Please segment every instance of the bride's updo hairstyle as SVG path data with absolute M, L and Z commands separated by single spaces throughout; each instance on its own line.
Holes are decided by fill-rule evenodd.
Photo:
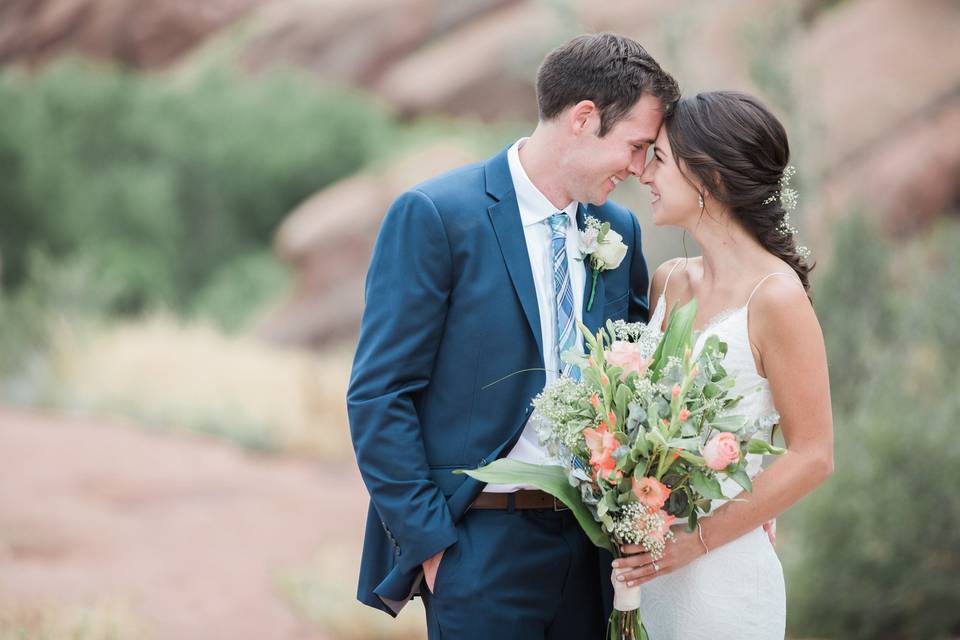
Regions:
M 775 116 L 759 100 L 745 93 L 724 91 L 703 93 L 681 99 L 665 121 L 666 130 L 673 154 L 681 171 L 696 188 L 696 182 L 705 186 L 713 198 L 722 203 L 741 226 L 750 233 L 770 252 L 788 263 L 798 275 L 805 289 L 809 291 L 809 272 L 813 269 L 799 249 L 780 197 L 781 181 L 789 161 L 789 145 L 785 129 Z

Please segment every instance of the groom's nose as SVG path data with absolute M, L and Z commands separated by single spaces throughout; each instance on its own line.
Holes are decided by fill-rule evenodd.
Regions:
M 644 169 L 638 177 L 640 183 L 645 184 L 650 184 L 652 181 L 652 176 L 650 171 L 648 171 L 645 165 Z
M 643 173 L 645 169 L 645 156 L 641 154 L 634 154 L 634 158 L 627 170 L 634 176 L 639 178 Z

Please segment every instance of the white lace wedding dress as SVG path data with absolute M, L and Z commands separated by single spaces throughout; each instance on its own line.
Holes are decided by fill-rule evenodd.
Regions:
M 676 571 L 656 578 L 642 585 L 641 615 L 651 640 L 783 640 L 785 633 L 785 588 L 782 567 L 766 532 L 760 526 L 739 538 L 708 553 Z M 716 335 L 727 344 L 728 350 L 723 363 L 726 370 L 735 376 L 736 383 L 733 394 L 744 396 L 735 412 L 761 420 L 761 429 L 754 437 L 768 438 L 779 417 L 774 406 L 768 382 L 758 373 L 750 346 L 747 327 L 749 302 L 764 281 L 775 274 L 770 274 L 759 282 L 744 305 L 720 313 L 706 325 L 696 340 L 694 355 L 699 354 L 708 335 Z M 665 297 L 661 294 L 650 322 L 654 326 L 661 326 L 666 312 Z M 743 491 L 737 483 L 728 480 L 720 484 L 725 495 L 730 499 Z M 750 454 L 748 458 L 748 474 L 752 477 L 761 470 L 762 456 Z M 724 500 L 714 500 L 711 511 L 722 505 Z

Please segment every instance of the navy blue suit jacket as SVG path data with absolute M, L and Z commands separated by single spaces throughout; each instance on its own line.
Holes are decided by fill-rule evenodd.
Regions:
M 481 466 L 510 452 L 532 411 L 531 399 L 544 388 L 542 341 L 535 288 L 506 150 L 493 158 L 440 175 L 405 192 L 391 206 L 382 224 L 367 276 L 364 313 L 347 398 L 349 422 L 359 468 L 371 498 L 360 570 L 358 597 L 361 602 L 395 615 L 419 588 L 422 561 L 457 542 L 457 524 L 484 484 L 451 470 Z M 587 273 L 582 320 L 594 332 L 608 319 L 647 320 L 648 271 L 642 254 L 640 225 L 630 211 L 609 201 L 602 206 L 578 206 L 578 225 L 583 228 L 586 214 L 608 223 L 623 237 L 629 249 L 618 269 L 601 272 L 591 312 L 586 310 L 591 277 Z

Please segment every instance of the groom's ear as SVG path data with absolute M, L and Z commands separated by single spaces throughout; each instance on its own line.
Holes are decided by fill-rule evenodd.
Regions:
M 582 100 L 571 107 L 568 117 L 568 121 L 570 125 L 571 132 L 576 135 L 592 130 L 595 121 L 599 116 L 599 112 L 594 102 L 590 100 Z

